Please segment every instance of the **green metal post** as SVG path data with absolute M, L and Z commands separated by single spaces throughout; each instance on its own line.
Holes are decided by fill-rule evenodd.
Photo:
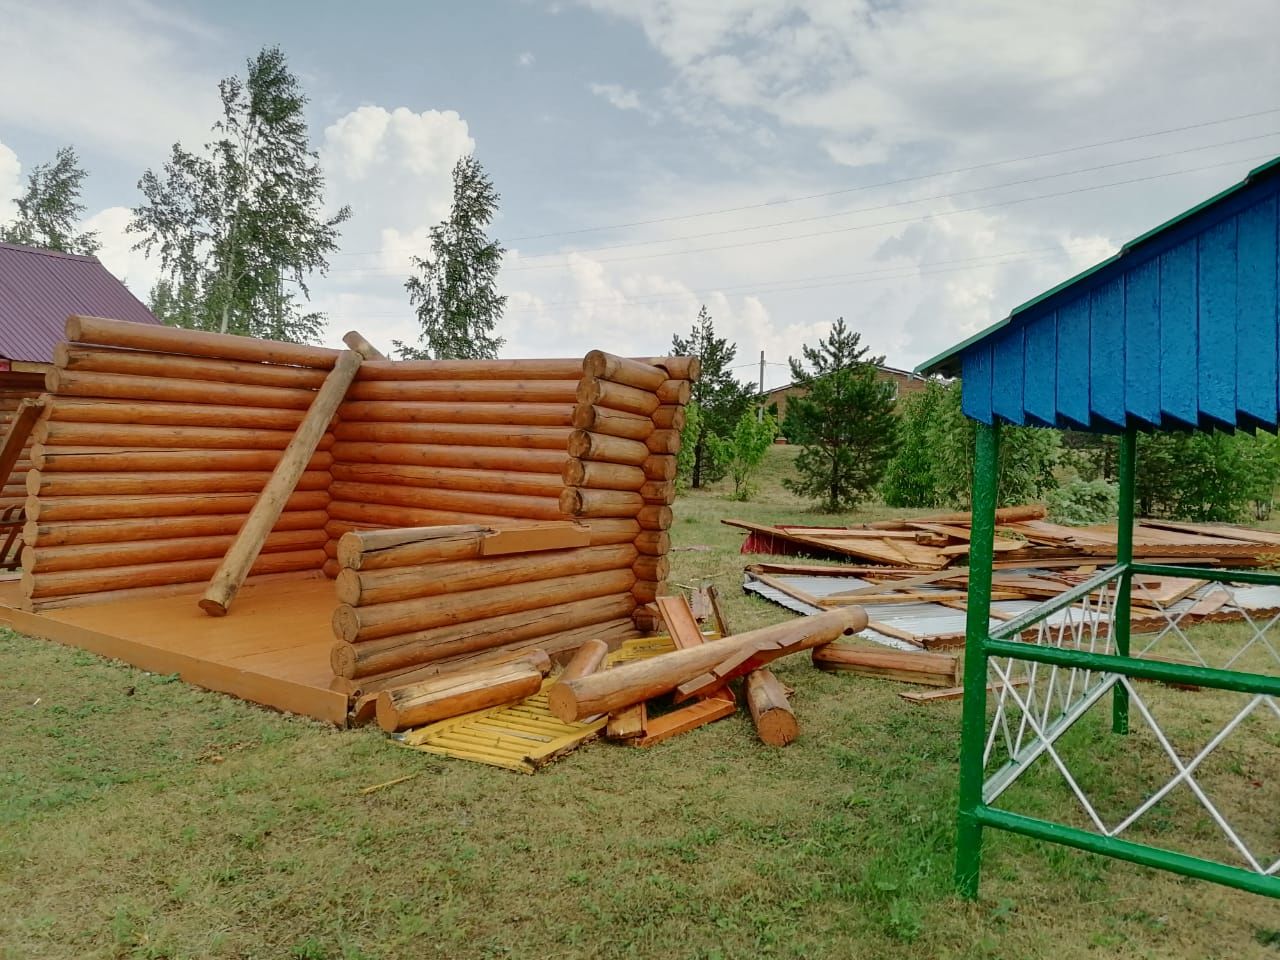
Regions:
M 1116 601 L 1112 621 L 1112 632 L 1116 653 L 1121 656 L 1130 656 L 1131 599 L 1134 515 L 1134 485 L 1136 465 L 1136 431 L 1130 426 L 1121 437 L 1119 456 L 1119 477 L 1117 537 L 1117 564 L 1123 569 L 1117 587 Z M 1123 686 L 1117 685 L 1113 691 L 1112 712 L 1113 733 L 1126 735 L 1129 730 L 1129 694 Z
M 972 506 L 965 653 L 955 882 L 961 895 L 972 900 L 978 896 L 982 847 L 982 825 L 977 815 L 982 799 L 983 772 L 987 703 L 987 643 L 989 631 L 994 531 L 998 481 L 999 426 L 978 424 L 975 441 L 975 461 L 971 500 Z

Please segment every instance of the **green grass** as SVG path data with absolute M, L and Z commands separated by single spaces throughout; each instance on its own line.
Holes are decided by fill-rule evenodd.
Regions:
M 742 714 L 646 751 L 592 744 L 532 777 L 402 750 L 371 730 L 337 732 L 48 643 L 0 632 L 0 956 L 7 958 L 541 958 L 953 957 L 960 958 L 1207 957 L 1280 959 L 1280 909 L 1271 901 L 1008 836 L 990 835 L 982 900 L 970 905 L 950 895 L 959 705 L 910 706 L 898 699 L 896 684 L 816 673 L 801 656 L 780 663 L 777 673 L 792 687 L 802 737 L 784 751 L 762 747 Z M 738 630 L 786 618 L 786 612 L 741 594 L 740 534 L 718 523 L 720 516 L 825 523 L 785 493 L 776 483 L 790 451 L 775 449 L 757 502 L 732 504 L 721 490 L 692 493 L 677 504 L 676 545 L 675 567 L 675 581 L 715 580 Z M 1095 764 L 1083 773 L 1102 786 L 1105 762 L 1137 769 L 1124 742 L 1084 726 L 1076 737 Z M 1277 740 L 1224 764 L 1223 783 L 1277 777 Z M 1211 695 L 1151 690 L 1189 730 L 1219 714 Z M 1043 813 L 1064 812 L 1059 786 L 1047 774 L 1029 781 L 1018 800 Z M 413 780 L 364 796 L 359 788 L 409 774 Z

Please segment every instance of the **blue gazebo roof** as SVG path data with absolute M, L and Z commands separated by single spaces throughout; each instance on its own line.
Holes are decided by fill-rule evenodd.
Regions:
M 982 423 L 1003 422 L 1111 432 L 1130 426 L 1161 429 L 1261 427 L 1275 430 L 1280 406 L 1278 363 L 1280 320 L 1280 157 L 1252 170 L 1244 180 L 1130 242 L 1115 255 L 1016 308 L 1009 317 L 919 366 L 917 372 L 961 375 L 963 412 Z

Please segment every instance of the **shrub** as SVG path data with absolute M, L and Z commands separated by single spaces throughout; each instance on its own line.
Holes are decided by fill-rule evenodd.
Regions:
M 1086 480 L 1074 479 L 1050 492 L 1047 498 L 1048 518 L 1055 522 L 1080 526 L 1111 521 L 1116 518 L 1118 507 L 1118 491 L 1117 486 L 1102 479 Z

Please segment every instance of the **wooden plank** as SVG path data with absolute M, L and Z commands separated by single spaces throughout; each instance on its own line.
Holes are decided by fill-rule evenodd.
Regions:
M 483 537 L 480 546 L 481 556 L 494 556 L 588 546 L 591 541 L 590 528 L 587 524 L 569 520 L 537 523 L 521 523 L 512 526 L 498 525 Z
M 731 715 L 736 712 L 736 702 L 731 698 L 709 697 L 659 717 L 650 720 L 644 734 L 633 742 L 635 746 L 644 747 L 652 746 L 678 735 Z
M 964 694 L 964 686 L 949 687 L 920 691 L 899 691 L 898 696 L 906 701 L 919 704 L 944 701 L 950 701 L 962 699 Z M 987 691 L 992 692 L 999 692 L 1006 687 L 1003 682 L 994 682 L 987 685 Z M 1020 687 L 1027 685 L 1027 681 L 1023 679 L 1016 679 L 1007 686 Z
M 0 488 L 6 484 L 15 466 L 22 458 L 22 452 L 36 423 L 44 409 L 44 403 L 42 399 L 24 398 L 20 402 L 2 442 L 0 442 Z
M 704 637 L 688 602 L 683 595 L 658 596 L 655 602 L 662 620 L 677 649 L 684 649 L 704 642 Z

